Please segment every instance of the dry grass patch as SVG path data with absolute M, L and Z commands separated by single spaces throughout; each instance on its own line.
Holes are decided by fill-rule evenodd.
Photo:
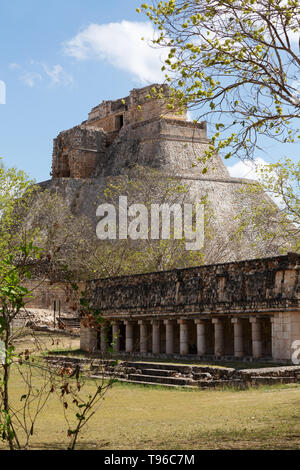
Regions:
M 18 331 L 16 328 L 16 340 L 15 338 L 14 343 L 17 352 L 23 351 L 27 349 L 34 353 L 38 354 L 59 349 L 66 352 L 74 350 L 78 350 L 80 346 L 80 337 L 71 334 L 59 333 L 52 333 L 39 331 L 35 331 L 28 328 L 20 328 Z
M 108 394 L 96 416 L 88 424 L 79 441 L 79 448 L 90 449 L 234 449 L 300 449 L 300 385 L 264 387 L 242 391 L 227 390 L 195 391 L 136 386 L 125 384 L 116 384 Z M 53 394 L 38 422 L 32 442 L 32 449 L 64 449 L 68 446 L 67 428 L 63 417 L 62 406 Z M 22 385 L 18 377 L 14 373 L 11 391 L 14 402 L 19 401 L 22 394 Z M 94 380 L 87 380 L 84 393 L 89 394 L 95 387 Z M 68 410 L 70 418 L 72 410 Z

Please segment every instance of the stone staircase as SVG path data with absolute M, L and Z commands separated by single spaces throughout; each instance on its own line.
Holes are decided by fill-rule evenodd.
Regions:
M 273 367 L 254 369 L 243 369 L 236 372 L 238 374 L 242 377 L 244 381 L 254 386 L 257 385 L 269 385 L 281 383 L 281 384 L 296 383 L 300 383 L 300 366 L 286 366 L 282 367 Z
M 179 387 L 204 389 L 220 387 L 233 387 L 243 389 L 251 386 L 281 384 L 300 383 L 300 366 L 292 366 L 276 367 L 253 369 L 238 369 L 221 367 L 172 364 L 163 363 L 145 362 L 118 361 L 111 359 L 97 359 L 75 358 L 60 356 L 49 356 L 44 358 L 55 367 L 68 367 L 72 368 L 79 367 L 82 372 L 92 378 L 114 378 L 121 382 L 149 386 Z
M 170 364 L 127 362 L 124 370 L 119 375 L 118 379 L 120 382 L 124 382 L 142 385 L 157 385 L 169 387 L 202 388 L 213 387 L 223 385 L 235 385 L 238 386 L 242 382 L 239 380 L 234 380 L 234 384 L 232 382 L 232 380 L 221 380 L 222 374 L 220 368 L 210 368 L 210 372 L 207 371 L 208 368 L 184 365 Z M 229 371 L 231 369 L 225 369 Z

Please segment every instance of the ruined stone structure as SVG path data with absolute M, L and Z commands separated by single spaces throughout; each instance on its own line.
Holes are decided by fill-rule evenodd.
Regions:
M 253 258 L 259 256 L 253 249 L 253 233 L 245 233 L 245 239 L 242 244 L 236 243 L 234 247 L 229 245 L 234 216 L 247 205 L 247 196 L 241 198 L 240 191 L 248 184 L 249 180 L 230 177 L 227 169 L 220 156 L 216 155 L 210 161 L 199 163 L 198 159 L 203 156 L 209 145 L 205 122 L 196 123 L 187 121 L 186 113 L 178 114 L 168 111 L 164 99 L 148 99 L 153 87 L 157 89 L 159 85 L 132 90 L 128 97 L 114 101 L 106 101 L 92 109 L 86 121 L 70 130 L 61 132 L 54 142 L 52 170 L 53 179 L 39 184 L 51 191 L 60 193 L 75 215 L 88 217 L 93 227 L 97 226 L 96 206 L 104 201 L 104 192 L 108 177 L 125 174 L 135 165 L 155 168 L 161 173 L 161 177 L 171 176 L 185 183 L 189 189 L 190 202 L 195 203 L 205 196 L 213 215 L 213 230 L 216 243 L 223 250 L 215 250 L 208 263 L 214 263 Z M 278 246 L 267 241 L 261 248 L 259 255 L 272 256 L 279 254 Z M 167 95 L 167 88 L 163 86 L 163 94 Z M 208 170 L 204 175 L 202 171 L 204 165 Z M 267 195 L 264 197 L 272 204 Z
M 128 97 L 114 101 L 106 101 L 93 109 L 89 114 L 88 120 L 70 130 L 61 132 L 54 142 L 52 169 L 52 178 L 75 178 L 80 179 L 118 174 L 125 168 L 137 164 L 180 171 L 193 169 L 193 164 L 197 159 L 197 151 L 202 156 L 204 147 L 208 145 L 206 133 L 206 123 L 194 123 L 186 121 L 186 112 L 179 114 L 167 110 L 165 100 L 149 98 L 152 87 L 158 89 L 158 84 L 138 90 L 133 90 Z M 215 176 L 229 176 L 220 159 L 216 158 L 216 165 L 218 170 Z M 163 86 L 165 95 L 168 90 Z
M 82 178 L 87 178 L 92 176 L 96 166 L 97 161 L 100 160 L 105 151 L 106 145 L 106 136 L 102 129 L 94 130 L 82 125 L 61 133 L 58 138 L 54 140 L 53 161 L 53 177 Z
M 142 356 L 153 355 L 177 355 L 182 356 L 193 355 L 199 357 L 271 358 L 275 360 L 291 361 L 295 341 L 300 341 L 300 255 L 290 254 L 285 256 L 230 263 L 124 277 L 89 281 L 87 285 L 91 305 L 100 310 L 107 323 L 102 325 L 102 332 L 99 336 L 98 329 L 83 323 L 81 329 L 81 349 L 88 351 L 105 350 L 111 341 L 116 352 L 138 353 Z

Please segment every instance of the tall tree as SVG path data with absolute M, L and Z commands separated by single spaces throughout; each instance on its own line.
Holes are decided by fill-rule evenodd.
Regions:
M 67 273 L 69 268 L 80 270 L 80 261 L 86 254 L 86 248 L 82 248 L 86 242 L 80 229 L 80 220 L 76 221 L 62 197 L 38 190 L 24 173 L 14 168 L 5 169 L 0 163 L 0 440 L 12 450 L 28 449 L 32 438 L 37 430 L 36 422 L 51 396 L 57 396 L 67 426 L 65 430 L 71 439 L 69 449 L 75 448 L 81 430 L 97 411 L 107 391 L 115 381 L 113 377 L 108 381 L 103 378 L 94 382 L 95 388 L 89 395 L 84 391 L 85 379 L 81 376 L 79 367 L 73 368 L 63 367 L 59 371 L 41 360 L 42 344 L 37 334 L 14 323 L 21 311 L 26 320 L 26 305 L 35 293 L 34 285 L 26 289 L 25 282 L 31 280 L 33 266 L 43 256 L 60 266 L 66 263 Z M 99 322 L 99 312 L 95 311 L 85 302 L 84 311 L 96 315 Z M 76 258 L 76 249 L 80 258 L 77 263 L 72 259 L 68 264 L 68 256 Z M 73 289 L 79 289 L 79 286 L 72 285 Z
M 89 259 L 89 270 L 93 270 L 96 276 L 103 277 L 165 270 L 202 264 L 204 260 L 204 253 L 203 249 L 187 251 L 184 229 L 181 237 L 176 240 L 173 215 L 170 219 L 170 239 L 161 239 L 163 216 L 161 214 L 159 227 L 160 235 L 159 239 L 151 239 L 151 204 L 156 204 L 161 207 L 165 204 L 169 206 L 178 205 L 183 208 L 184 203 L 191 203 L 189 187 L 173 175 L 167 176 L 154 169 L 136 166 L 132 168 L 129 174 L 108 178 L 104 196 L 107 203 L 111 204 L 118 209 L 120 196 L 126 196 L 128 200 L 128 206 L 138 203 L 144 205 L 149 215 L 147 231 L 145 238 L 132 239 L 129 235 L 125 239 L 107 240 L 99 240 L 95 246 L 92 255 Z M 210 213 L 205 195 L 198 201 L 206 206 L 203 223 L 206 223 Z M 170 214 L 166 214 L 164 221 L 169 218 Z
M 0 158 L 0 259 L 3 259 L 12 254 L 15 248 L 18 252 L 23 239 L 27 235 L 20 228 L 24 220 L 24 215 L 28 207 L 28 201 L 33 190 L 33 183 L 25 173 L 14 168 L 10 168 L 6 169 L 3 165 Z

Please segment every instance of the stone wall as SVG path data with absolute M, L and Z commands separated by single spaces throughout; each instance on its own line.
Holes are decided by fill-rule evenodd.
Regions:
M 32 298 L 29 298 L 25 303 L 26 309 L 31 309 L 54 310 L 54 302 L 56 302 L 56 308 L 58 313 L 59 303 L 60 305 L 62 313 L 73 314 L 79 317 L 80 301 L 80 295 L 85 289 L 85 282 L 78 282 L 78 291 L 75 291 L 68 282 L 53 282 L 46 279 L 43 280 L 39 279 L 33 279 L 24 283 L 25 287 L 32 292 Z
M 97 337 L 98 333 L 96 329 L 90 328 L 85 326 L 81 324 L 80 331 L 80 346 L 82 350 L 89 351 L 90 349 L 91 344 L 97 344 Z
M 52 176 L 55 178 L 61 177 L 78 178 L 87 178 L 93 175 L 96 167 L 104 156 L 106 145 L 106 135 L 102 129 L 96 128 L 88 128 L 85 126 L 77 126 L 69 130 L 61 132 L 54 142 L 52 168 Z
M 148 355 L 168 358 L 180 356 L 196 355 L 200 358 L 257 360 L 264 357 L 268 360 L 293 361 L 294 351 L 298 362 L 300 342 L 300 255 L 290 253 L 285 256 L 201 267 L 92 281 L 87 283 L 87 292 L 90 303 L 100 311 L 105 321 L 99 331 L 94 325 L 82 323 L 82 349 L 89 351 L 101 350 L 104 354 L 108 345 L 112 344 L 114 352 L 138 354 L 142 357 Z
M 149 99 L 147 97 L 153 88 L 158 89 L 162 88 L 165 96 L 168 96 L 168 87 L 159 85 L 152 85 L 139 89 L 135 89 L 131 91 L 129 96 L 113 101 L 105 101 L 99 105 L 92 109 L 85 124 L 103 128 L 106 133 L 114 133 L 124 127 L 143 121 L 165 117 L 171 118 L 186 121 L 186 111 L 181 115 L 168 111 L 166 107 L 164 99 Z
M 153 119 L 128 126 L 123 128 L 120 132 L 117 138 L 108 149 L 104 160 L 99 161 L 96 174 L 100 176 L 117 175 L 124 172 L 134 165 L 147 166 L 169 172 L 172 174 L 177 174 L 184 171 L 196 172 L 201 176 L 203 167 L 199 166 L 195 171 L 193 165 L 204 153 L 208 146 L 208 141 L 206 135 L 206 125 L 201 123 L 197 124 L 189 122 L 183 122 L 165 118 L 167 119 Z M 216 168 L 215 175 L 229 177 L 228 173 L 220 157 L 217 156 L 207 164 L 210 169 Z
M 157 315 L 168 317 L 170 313 L 174 315 L 186 315 L 190 318 L 209 315 L 272 314 L 276 312 L 292 312 L 299 311 L 300 299 L 300 255 L 290 254 L 285 256 L 200 267 L 107 279 L 88 281 L 87 286 L 91 303 L 111 318 L 118 317 Z

